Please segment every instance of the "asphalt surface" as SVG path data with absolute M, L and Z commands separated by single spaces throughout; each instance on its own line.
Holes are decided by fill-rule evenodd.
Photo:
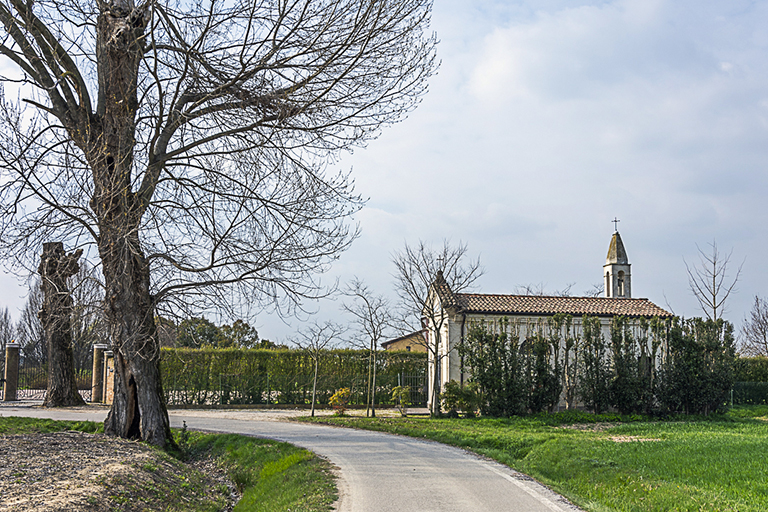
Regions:
M 581 510 L 537 482 L 500 464 L 486 460 L 463 450 L 433 442 L 374 432 L 274 420 L 274 415 L 267 420 L 257 411 L 217 411 L 171 410 L 170 414 L 172 427 L 181 427 L 184 421 L 190 429 L 244 434 L 284 441 L 306 448 L 326 458 L 339 468 L 338 486 L 341 495 L 336 509 L 341 512 L 488 512 L 503 511 L 526 512 L 571 512 Z M 107 408 L 95 407 L 50 410 L 39 407 L 14 407 L 2 406 L 0 415 L 38 417 L 68 420 L 104 421 Z

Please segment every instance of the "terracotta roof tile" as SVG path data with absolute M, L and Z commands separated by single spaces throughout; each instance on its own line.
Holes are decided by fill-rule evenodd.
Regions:
M 591 315 L 596 316 L 609 316 L 620 315 L 634 317 L 669 317 L 674 316 L 645 298 L 632 299 L 624 298 L 532 296 L 509 295 L 469 294 L 454 294 L 454 299 L 461 311 L 465 313 L 489 314 L 524 315 L 530 314 L 537 315 L 553 315 L 559 313 L 569 314 L 575 316 Z

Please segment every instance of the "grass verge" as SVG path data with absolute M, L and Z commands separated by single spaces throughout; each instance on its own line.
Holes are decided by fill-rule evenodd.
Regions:
M 200 433 L 181 430 L 174 433 L 183 451 L 172 456 L 165 452 L 147 447 L 154 452 L 150 460 L 143 459 L 117 478 L 102 478 L 95 483 L 106 490 L 103 496 L 88 499 L 89 503 L 113 510 L 152 510 L 205 512 L 223 509 L 229 491 L 226 486 L 209 478 L 193 466 L 204 466 L 226 474 L 242 495 L 234 510 L 240 512 L 263 511 L 296 511 L 315 512 L 328 511 L 337 497 L 335 482 L 330 470 L 330 464 L 307 451 L 289 444 L 237 435 Z M 0 435 L 6 436 L 55 432 L 71 430 L 93 433 L 103 432 L 102 424 L 91 422 L 77 422 L 30 418 L 0 417 Z
M 681 417 L 658 421 L 639 416 L 595 415 L 574 412 L 505 419 L 354 418 L 328 417 L 301 420 L 381 431 L 428 439 L 468 449 L 496 460 L 540 480 L 587 510 L 598 512 L 611 511 L 763 511 L 768 509 L 768 406 L 737 407 L 727 414 L 708 418 Z

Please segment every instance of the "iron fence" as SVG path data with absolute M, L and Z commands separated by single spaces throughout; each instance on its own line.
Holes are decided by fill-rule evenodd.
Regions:
M 47 387 L 47 368 L 43 366 L 22 365 L 19 370 L 17 393 L 17 400 L 43 400 Z M 75 377 L 79 393 L 86 402 L 90 402 L 92 398 L 92 370 L 80 370 L 75 372 Z

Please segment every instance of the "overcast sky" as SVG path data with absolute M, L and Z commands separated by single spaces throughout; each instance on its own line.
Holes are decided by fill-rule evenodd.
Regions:
M 331 274 L 345 280 L 356 274 L 377 291 L 392 294 L 391 253 L 407 242 L 452 240 L 467 242 L 471 256 L 480 256 L 486 272 L 476 291 L 488 293 L 512 293 L 519 284 L 540 283 L 550 292 L 572 284 L 573 295 L 580 295 L 600 281 L 615 216 L 632 266 L 632 293 L 686 316 L 701 314 L 688 286 L 684 261 L 697 262 L 697 244 L 704 249 L 714 239 L 725 252 L 733 249 L 732 270 L 745 260 L 738 289 L 725 316 L 739 326 L 757 293 L 768 297 L 768 274 L 763 269 L 768 251 L 766 194 L 768 183 L 768 1 L 648 0 L 598 1 L 538 1 L 437 0 L 431 25 L 441 40 L 438 51 L 442 64 L 419 108 L 403 122 L 385 130 L 380 138 L 338 162 L 339 169 L 352 169 L 358 192 L 371 199 L 357 217 L 363 234 L 335 266 Z M 263 337 L 282 340 L 297 328 L 265 313 L 254 322 Z M 6 303 L 12 310 L 21 306 L 24 292 L 11 277 L 2 278 Z M 338 304 L 320 306 L 322 318 L 337 315 Z

